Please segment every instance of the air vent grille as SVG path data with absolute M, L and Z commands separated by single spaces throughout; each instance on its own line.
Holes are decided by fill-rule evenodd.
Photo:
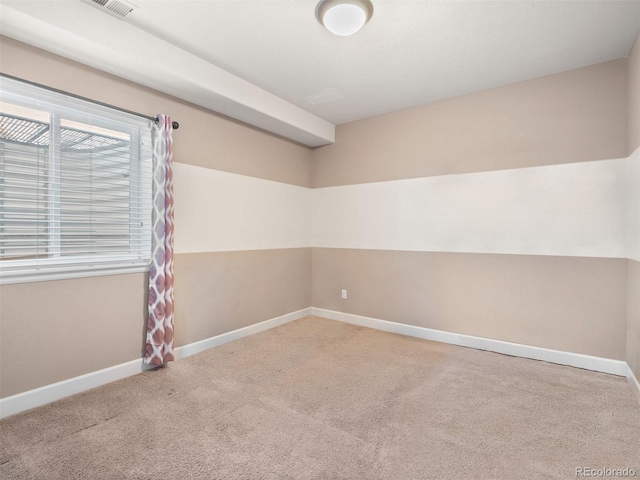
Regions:
M 126 0 L 84 0 L 85 2 L 90 4 L 101 10 L 119 18 L 123 18 L 130 14 L 139 7 Z
M 118 0 L 113 0 L 106 5 L 106 8 L 117 15 L 124 17 L 133 11 L 133 8 L 129 5 Z

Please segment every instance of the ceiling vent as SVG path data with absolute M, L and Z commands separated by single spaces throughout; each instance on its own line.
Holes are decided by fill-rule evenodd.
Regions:
M 312 105 L 328 103 L 343 99 L 345 97 L 341 92 L 334 88 L 327 88 L 313 94 L 311 94 L 305 97 L 305 100 Z
M 123 18 L 131 14 L 133 11 L 138 9 L 139 7 L 125 0 L 83 0 L 87 3 L 96 7 L 97 8 L 118 18 Z

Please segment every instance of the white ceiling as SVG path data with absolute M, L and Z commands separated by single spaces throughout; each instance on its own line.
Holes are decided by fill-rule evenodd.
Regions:
M 84 61 L 76 46 L 58 39 L 61 31 L 74 31 L 75 39 L 87 38 L 107 48 L 125 50 L 127 36 L 139 44 L 143 32 L 178 47 L 173 68 L 195 73 L 194 59 L 226 71 L 271 94 L 267 103 L 300 107 L 288 110 L 298 116 L 292 121 L 279 117 L 281 122 L 292 124 L 308 113 L 314 114 L 304 120 L 325 128 L 320 119 L 339 124 L 463 94 L 590 65 L 627 56 L 640 28 L 640 0 L 570 1 L 479 1 L 374 0 L 373 19 L 353 37 L 337 37 L 326 31 L 315 19 L 316 0 L 133 0 L 140 8 L 124 20 L 117 20 L 77 0 L 0 0 L 11 12 L 23 14 L 58 29 L 56 38 L 26 31 L 23 23 L 2 20 L 3 33 L 92 65 L 88 52 Z M 215 105 L 200 100 L 206 96 L 205 87 L 198 98 L 190 98 L 176 86 L 157 85 L 159 89 L 216 109 Z M 329 143 L 331 135 L 316 131 L 313 141 L 276 129 L 272 130 L 311 145 Z M 100 27 L 112 29 L 118 27 L 118 46 L 95 33 Z M 122 75 L 103 61 L 104 69 Z M 149 80 L 123 75 L 149 85 Z M 266 113 L 265 107 L 255 107 L 254 112 Z M 185 92 L 190 77 L 183 79 Z M 77 26 L 81 17 L 86 28 Z
M 627 56 L 640 27 L 640 1 L 469 1 L 375 0 L 372 20 L 353 37 L 337 37 L 326 31 L 315 19 L 316 1 L 296 0 L 170 1 L 136 0 L 141 8 L 130 18 L 132 23 L 335 124 L 339 124 L 459 95 L 594 64 Z M 343 97 L 327 103 L 310 104 L 307 97 L 323 93 Z

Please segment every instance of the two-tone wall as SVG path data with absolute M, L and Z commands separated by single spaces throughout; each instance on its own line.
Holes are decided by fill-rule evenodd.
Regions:
M 628 266 L 627 289 L 628 311 L 627 338 L 627 362 L 634 373 L 636 378 L 640 380 L 640 35 L 636 40 L 635 44 L 628 59 L 629 104 L 628 109 L 628 150 L 629 154 L 628 187 Z
M 309 203 L 309 189 L 301 186 L 184 164 L 176 164 L 174 173 L 175 183 L 175 244 L 176 340 L 179 345 L 184 345 L 306 308 L 310 306 L 311 263 Z M 210 145 L 211 152 L 215 152 L 215 145 Z
M 313 257 L 312 304 L 316 307 L 440 330 L 620 360 L 627 356 L 627 96 L 628 78 L 627 63 L 623 59 L 338 126 L 335 144 L 314 151 L 313 173 Z M 349 291 L 347 300 L 340 299 L 341 288 Z
M 180 122 L 180 129 L 174 131 L 176 252 L 175 260 L 176 346 L 185 345 L 310 306 L 311 259 L 308 187 L 311 183 L 311 150 L 250 128 L 195 106 L 4 37 L 0 37 L 1 72 L 148 115 L 164 112 Z M 5 397 L 140 358 L 143 346 L 146 311 L 146 274 L 131 274 L 0 286 L 0 397 Z
M 626 360 L 640 378 L 640 48 L 637 42 L 630 58 L 494 89 L 339 126 L 335 144 L 314 151 L 246 127 L 200 108 L 6 38 L 0 38 L 1 72 L 146 114 L 167 113 L 180 122 L 181 128 L 174 132 L 176 228 L 176 345 L 182 346 L 311 306 L 418 326 L 617 360 Z M 146 292 L 144 273 L 0 286 L 0 398 L 140 358 L 144 336 Z M 348 299 L 340 299 L 340 290 L 348 289 Z

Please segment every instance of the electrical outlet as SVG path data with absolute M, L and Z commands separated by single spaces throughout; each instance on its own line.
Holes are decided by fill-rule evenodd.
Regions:
M 342 289 L 341 294 L 341 298 L 343 299 L 347 299 L 347 291 L 346 289 Z

